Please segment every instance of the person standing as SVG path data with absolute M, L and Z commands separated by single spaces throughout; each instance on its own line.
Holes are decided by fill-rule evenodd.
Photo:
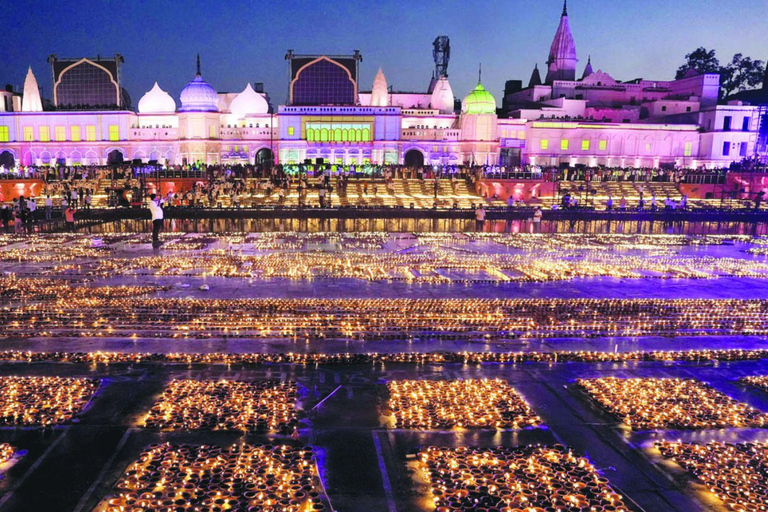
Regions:
M 28 222 L 32 224 L 36 222 L 35 216 L 36 216 L 35 212 L 37 208 L 37 204 L 35 198 L 31 197 L 27 204 L 27 205 L 29 212 Z
M 476 231 L 483 231 L 486 218 L 486 211 L 483 205 L 479 205 L 475 212 L 476 218 Z
M 68 231 L 75 232 L 75 223 L 74 216 L 77 210 L 71 205 L 69 205 L 64 212 L 65 220 L 66 227 Z
M 163 227 L 164 221 L 164 212 L 162 206 L 164 200 L 160 198 L 155 194 L 150 195 L 149 207 L 152 219 L 153 226 L 152 237 L 152 245 L 156 248 L 160 246 L 159 234 Z
M 533 223 L 534 233 L 541 233 L 541 222 L 543 214 L 541 207 L 537 207 L 534 213 L 533 218 Z
M 50 194 L 49 193 L 46 197 L 45 202 L 45 219 L 46 221 L 50 221 L 52 217 L 52 214 L 53 202 L 50 196 Z

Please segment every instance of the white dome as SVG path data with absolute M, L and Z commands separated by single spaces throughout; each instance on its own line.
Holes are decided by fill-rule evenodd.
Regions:
M 231 102 L 229 106 L 231 112 L 235 118 L 240 119 L 244 118 L 249 115 L 258 114 L 267 114 L 269 111 L 269 105 L 263 96 L 255 91 L 249 83 L 243 92 L 237 95 Z
M 150 113 L 154 114 L 165 113 L 174 113 L 176 110 L 176 104 L 171 96 L 160 88 L 156 81 L 153 88 L 142 97 L 138 104 L 138 113 Z
M 199 73 L 182 91 L 180 95 L 181 105 L 180 112 L 218 112 L 218 93 L 210 84 L 203 80 Z
M 441 77 L 435 85 L 431 98 L 431 108 L 435 110 L 439 110 L 441 114 L 449 114 L 454 113 L 454 95 L 451 86 L 446 77 Z

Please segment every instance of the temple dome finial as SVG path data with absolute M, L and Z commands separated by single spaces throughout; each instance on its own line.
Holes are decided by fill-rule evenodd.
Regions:
M 562 12 L 562 16 L 568 16 L 567 5 L 567 0 L 564 0 L 563 10 Z
M 200 55 L 198 52 L 197 56 L 196 67 L 197 71 L 196 74 L 197 76 L 201 76 L 201 68 Z

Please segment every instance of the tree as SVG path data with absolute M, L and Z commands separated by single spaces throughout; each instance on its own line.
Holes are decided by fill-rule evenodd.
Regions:
M 727 97 L 737 92 L 752 88 L 756 88 L 762 84 L 764 76 L 764 63 L 759 60 L 753 60 L 749 57 L 745 57 L 740 53 L 735 55 L 730 63 L 721 69 L 721 90 L 723 97 Z
M 720 74 L 721 98 L 725 98 L 735 93 L 746 89 L 759 87 L 765 78 L 764 63 L 759 60 L 753 60 L 749 57 L 745 57 L 740 53 L 736 54 L 728 65 L 722 66 L 716 56 L 716 51 L 700 47 L 685 56 L 686 62 L 677 71 L 675 79 L 681 79 L 691 70 L 700 74 L 715 73 Z
M 716 50 L 708 50 L 702 46 L 685 56 L 686 63 L 679 68 L 676 74 L 676 79 L 681 79 L 689 70 L 693 70 L 700 74 L 715 73 L 719 73 L 721 69 L 720 63 L 716 56 Z

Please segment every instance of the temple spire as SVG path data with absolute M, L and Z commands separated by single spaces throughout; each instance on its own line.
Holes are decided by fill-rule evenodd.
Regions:
M 542 81 L 539 69 L 538 68 L 538 64 L 536 64 L 529 81 L 528 88 L 532 87 L 542 85 Z
M 578 61 L 574 39 L 569 24 L 569 19 L 567 13 L 567 1 L 564 1 L 563 16 L 562 15 L 559 25 L 552 43 L 547 61 L 548 69 L 546 83 L 551 84 L 555 81 L 572 81 L 576 80 L 576 65 Z
M 482 65 L 480 62 L 479 66 L 478 83 L 482 83 Z
M 584 72 L 582 76 L 582 80 L 583 80 L 589 76 L 594 73 L 593 68 L 591 62 L 591 55 L 590 55 L 586 66 L 584 70 Z
M 371 97 L 371 106 L 378 107 L 385 107 L 389 106 L 389 94 L 387 81 L 382 69 L 380 67 L 374 80 Z
M 196 64 L 197 70 L 197 76 L 201 76 L 201 68 L 200 55 L 198 52 L 197 56 L 197 60 Z
M 22 112 L 39 112 L 43 111 L 42 103 L 38 84 L 30 66 L 24 83 L 24 87 L 22 99 Z

